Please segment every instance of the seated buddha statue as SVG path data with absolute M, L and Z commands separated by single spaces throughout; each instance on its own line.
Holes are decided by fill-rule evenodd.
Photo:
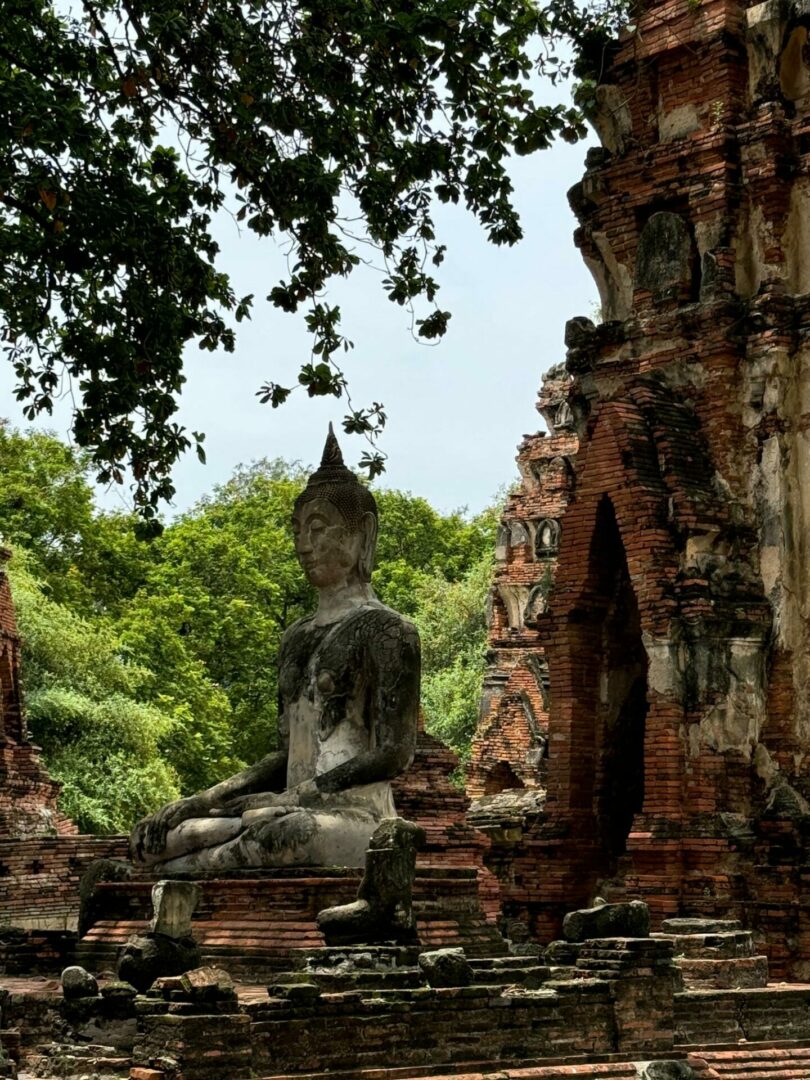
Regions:
M 282 638 L 279 657 L 279 749 L 234 776 L 198 794 L 172 803 L 137 824 L 130 839 L 133 860 L 162 874 L 290 866 L 362 866 L 371 835 L 383 818 L 396 816 L 390 781 L 407 768 L 414 754 L 419 699 L 420 645 L 414 625 L 376 599 L 370 584 L 377 536 L 377 510 L 373 496 L 345 465 L 331 425 L 322 461 L 295 502 L 292 523 L 296 553 L 304 573 L 318 594 L 317 610 L 289 627 Z

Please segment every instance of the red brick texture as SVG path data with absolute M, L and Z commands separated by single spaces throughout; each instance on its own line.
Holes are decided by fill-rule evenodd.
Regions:
M 500 877 L 506 914 L 522 916 L 541 940 L 558 934 L 562 913 L 599 895 L 647 899 L 656 925 L 669 914 L 734 915 L 756 930 L 775 976 L 806 979 L 810 971 L 810 852 L 805 838 L 810 788 L 810 585 L 806 492 L 810 483 L 810 349 L 810 263 L 806 198 L 810 193 L 810 87 L 794 46 L 804 31 L 786 10 L 730 0 L 662 0 L 648 4 L 603 71 L 594 119 L 604 147 L 589 153 L 585 178 L 570 194 L 580 225 L 575 239 L 601 287 L 605 322 L 574 319 L 567 328 L 567 402 L 574 416 L 570 481 L 558 509 L 561 541 L 546 609 L 522 627 L 506 627 L 496 601 L 491 642 L 503 691 L 497 704 L 488 685 L 471 771 L 471 791 L 480 797 L 500 779 L 521 786 L 530 732 L 514 705 L 521 693 L 498 649 L 520 642 L 519 664 L 547 664 L 546 763 L 533 780 L 548 789 L 544 812 L 494 845 L 487 861 Z M 521 583 L 522 556 L 510 553 L 495 582 Z M 522 469 L 524 480 L 506 515 L 525 504 L 535 478 Z M 561 496 L 555 479 L 547 498 Z
M 578 444 L 568 400 L 571 379 L 560 364 L 544 377 L 537 406 L 552 432 L 524 436 L 516 459 L 522 480 L 519 488 L 509 496 L 500 523 L 496 553 L 498 562 L 491 596 L 488 639 L 489 655 L 479 726 L 473 741 L 467 776 L 467 791 L 472 799 L 510 789 L 542 787 L 544 780 L 547 752 L 547 668 L 537 619 L 544 612 L 556 568 L 560 531 L 560 519 L 573 490 L 573 458 Z

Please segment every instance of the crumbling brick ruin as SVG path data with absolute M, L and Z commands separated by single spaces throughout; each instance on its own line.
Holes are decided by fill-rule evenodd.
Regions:
M 676 914 L 737 915 L 763 937 L 774 973 L 804 979 L 810 971 L 810 911 L 806 891 L 810 729 L 809 390 L 810 264 L 810 81 L 806 13 L 798 4 L 666 0 L 650 4 L 616 50 L 595 94 L 593 121 L 603 145 L 588 155 L 586 176 L 569 194 L 580 223 L 575 239 L 600 288 L 604 322 L 576 319 L 567 326 L 569 401 L 580 443 L 573 460 L 572 496 L 560 519 L 560 545 L 549 609 L 536 616 L 535 656 L 548 663 L 550 693 L 546 805 L 499 874 L 523 889 L 513 914 L 523 914 L 541 940 L 555 935 L 563 909 L 595 895 L 644 897 L 657 921 Z M 472 775 L 479 777 L 496 742 L 485 714 Z M 523 505 L 533 493 L 526 475 L 510 508 Z M 513 735 L 515 774 L 525 758 L 524 739 Z
M 0 967 L 16 969 L 35 966 L 40 955 L 50 959 L 65 944 L 59 932 L 74 926 L 78 909 L 78 883 L 82 872 L 93 860 L 103 856 L 124 856 L 127 843 L 121 838 L 80 836 L 75 825 L 57 809 L 59 785 L 50 778 L 41 761 L 38 748 L 31 741 L 26 727 L 20 679 L 21 646 L 8 577 L 5 566 L 12 553 L 0 547 L 0 693 L 2 697 L 0 744 L 0 927 L 34 931 L 23 936 L 0 929 Z M 49 937 L 48 931 L 56 931 L 56 937 Z
M 560 536 L 560 519 L 573 490 L 573 459 L 578 443 L 573 414 L 567 400 L 571 380 L 562 364 L 545 375 L 536 407 L 550 428 L 550 438 L 544 432 L 525 436 L 517 457 L 521 486 L 509 496 L 497 534 L 496 549 L 497 569 L 488 612 L 489 652 L 481 706 L 481 718 L 473 745 L 467 777 L 467 792 L 473 799 L 515 789 L 536 789 L 543 784 L 547 752 L 547 726 L 548 671 L 537 621 L 546 607 L 556 565 Z
M 538 405 L 551 434 L 526 437 L 519 450 L 522 482 L 505 509 L 492 604 L 490 665 L 469 778 L 476 804 L 467 818 L 489 834 L 490 847 L 463 821 L 465 798 L 448 790 L 454 758 L 422 731 L 414 770 L 397 783 L 399 806 L 428 836 L 411 885 L 418 942 L 326 946 L 316 918 L 324 906 L 347 905 L 356 894 L 360 870 L 246 871 L 200 881 L 198 904 L 178 938 L 193 934 L 203 962 L 232 968 L 231 975 L 213 966 L 157 979 L 146 992 L 75 968 L 59 984 L 4 977 L 0 987 L 0 1040 L 36 1076 L 126 1076 L 133 1080 L 387 1080 L 504 1077 L 605 1080 L 784 1080 L 810 1076 L 810 562 L 810 371 L 810 55 L 807 10 L 791 0 L 653 0 L 607 58 L 592 105 L 603 148 L 589 152 L 585 180 L 570 193 L 580 224 L 576 239 L 599 284 L 605 321 L 572 320 L 566 329 L 567 360 L 545 378 Z M 148 932 L 153 882 L 99 873 L 76 956 L 89 967 L 110 968 L 123 941 Z M 482 857 L 501 887 L 486 886 Z M 0 1050 L 0 1075 L 14 1075 Z M 14 841 L 28 852 L 39 838 Z

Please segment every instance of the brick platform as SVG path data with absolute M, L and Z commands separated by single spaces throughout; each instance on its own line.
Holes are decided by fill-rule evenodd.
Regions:
M 326 945 L 315 918 L 323 908 L 354 900 L 362 872 L 350 870 L 318 871 L 264 871 L 239 878 L 198 880 L 203 894 L 193 921 L 193 933 L 200 945 L 204 963 L 220 963 L 240 979 L 271 978 L 275 973 L 302 967 L 307 954 Z M 476 870 L 418 866 L 413 897 L 422 947 L 463 946 L 476 956 L 505 954 L 507 945 L 483 914 L 478 901 Z M 98 886 L 97 920 L 77 946 L 77 961 L 93 971 L 113 966 L 119 949 L 134 932 L 145 930 L 151 914 L 151 879 L 118 883 L 103 883 Z

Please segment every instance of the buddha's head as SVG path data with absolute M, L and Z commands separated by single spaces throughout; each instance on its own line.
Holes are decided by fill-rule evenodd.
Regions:
M 296 500 L 292 520 L 296 553 L 308 580 L 318 589 L 371 580 L 377 537 L 377 508 L 372 494 L 344 464 L 340 448 L 330 425 L 320 467 L 310 476 L 306 487 Z

